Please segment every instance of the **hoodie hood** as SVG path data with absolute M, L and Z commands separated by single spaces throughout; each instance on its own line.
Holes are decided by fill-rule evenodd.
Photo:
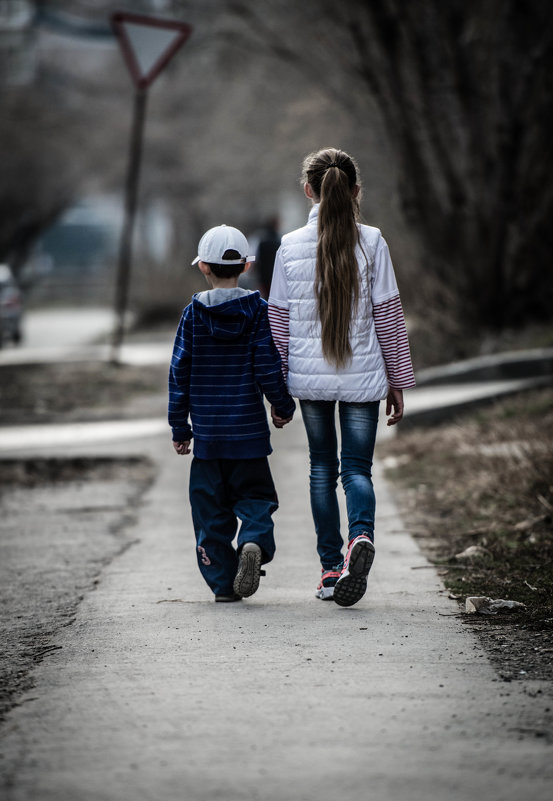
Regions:
M 262 305 L 262 301 L 258 291 L 253 292 L 239 287 L 235 289 L 218 289 L 210 290 L 194 295 L 192 302 L 194 311 L 199 317 L 210 333 L 215 339 L 226 340 L 237 339 L 250 329 Z

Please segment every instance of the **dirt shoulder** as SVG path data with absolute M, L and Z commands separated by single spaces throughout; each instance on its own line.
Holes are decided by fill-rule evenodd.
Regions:
M 458 419 L 452 424 L 406 431 L 379 446 L 379 452 L 391 481 L 403 490 L 398 495 L 405 520 L 430 561 L 437 565 L 446 587 L 459 602 L 459 614 L 477 632 L 501 676 L 507 681 L 518 678 L 553 679 L 553 391 L 547 389 L 516 396 L 477 413 Z M 521 602 L 525 606 L 491 615 L 465 613 L 466 597 L 480 596 Z
M 0 721 L 16 702 L 21 692 L 33 686 L 33 668 L 58 647 L 55 643 L 58 630 L 73 623 L 76 610 L 85 593 L 95 588 L 103 568 L 115 557 L 133 544 L 130 532 L 144 492 L 154 476 L 154 466 L 144 458 L 33 458 L 26 459 L 0 459 L 0 514 L 2 518 L 2 535 L 0 539 L 0 581 L 2 588 L 2 613 L 0 617 L 0 639 L 4 645 L 0 654 Z
M 2 520 L 2 535 L 0 539 L 0 581 L 2 588 L 2 612 L 0 616 L 0 639 L 5 645 L 0 656 L 0 721 L 17 701 L 21 693 L 33 685 L 33 667 L 51 654 L 59 628 L 73 624 L 76 610 L 85 593 L 94 590 L 106 565 L 134 543 L 130 534 L 144 493 L 156 474 L 154 466 L 147 458 L 35 457 L 0 458 L 0 516 Z M 3 426 L 125 418 L 164 413 L 167 367 L 115 367 L 101 363 L 0 366 L 0 418 Z

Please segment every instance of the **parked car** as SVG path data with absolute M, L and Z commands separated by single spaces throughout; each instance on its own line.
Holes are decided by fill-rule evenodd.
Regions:
M 15 343 L 20 343 L 22 336 L 21 329 L 23 309 L 22 294 L 17 284 L 10 268 L 4 264 L 0 264 L 0 348 L 6 341 L 11 341 Z

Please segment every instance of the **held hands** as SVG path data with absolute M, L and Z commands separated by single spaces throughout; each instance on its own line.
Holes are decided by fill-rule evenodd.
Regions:
M 276 414 L 274 406 L 271 406 L 271 415 L 273 424 L 277 428 L 282 428 L 288 423 L 292 420 L 292 416 L 288 418 L 282 418 L 277 415 Z
M 390 426 L 394 425 L 401 421 L 404 412 L 403 391 L 400 389 L 396 389 L 390 388 L 387 398 L 386 407 L 386 415 L 391 415 L 387 421 L 387 425 Z
M 174 449 L 178 455 L 190 454 L 190 441 L 173 441 L 172 444 Z

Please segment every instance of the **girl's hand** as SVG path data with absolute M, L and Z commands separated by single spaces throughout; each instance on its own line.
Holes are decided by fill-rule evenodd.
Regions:
M 404 412 L 403 391 L 400 389 L 396 389 L 390 388 L 387 398 L 386 409 L 386 415 L 391 415 L 387 421 L 387 425 L 390 426 L 394 425 L 401 421 Z
M 172 444 L 174 449 L 178 455 L 190 454 L 190 441 L 173 441 Z
M 277 415 L 273 406 L 271 406 L 271 415 L 273 423 L 276 428 L 282 428 L 288 423 L 292 420 L 292 417 L 286 418 L 282 418 Z

